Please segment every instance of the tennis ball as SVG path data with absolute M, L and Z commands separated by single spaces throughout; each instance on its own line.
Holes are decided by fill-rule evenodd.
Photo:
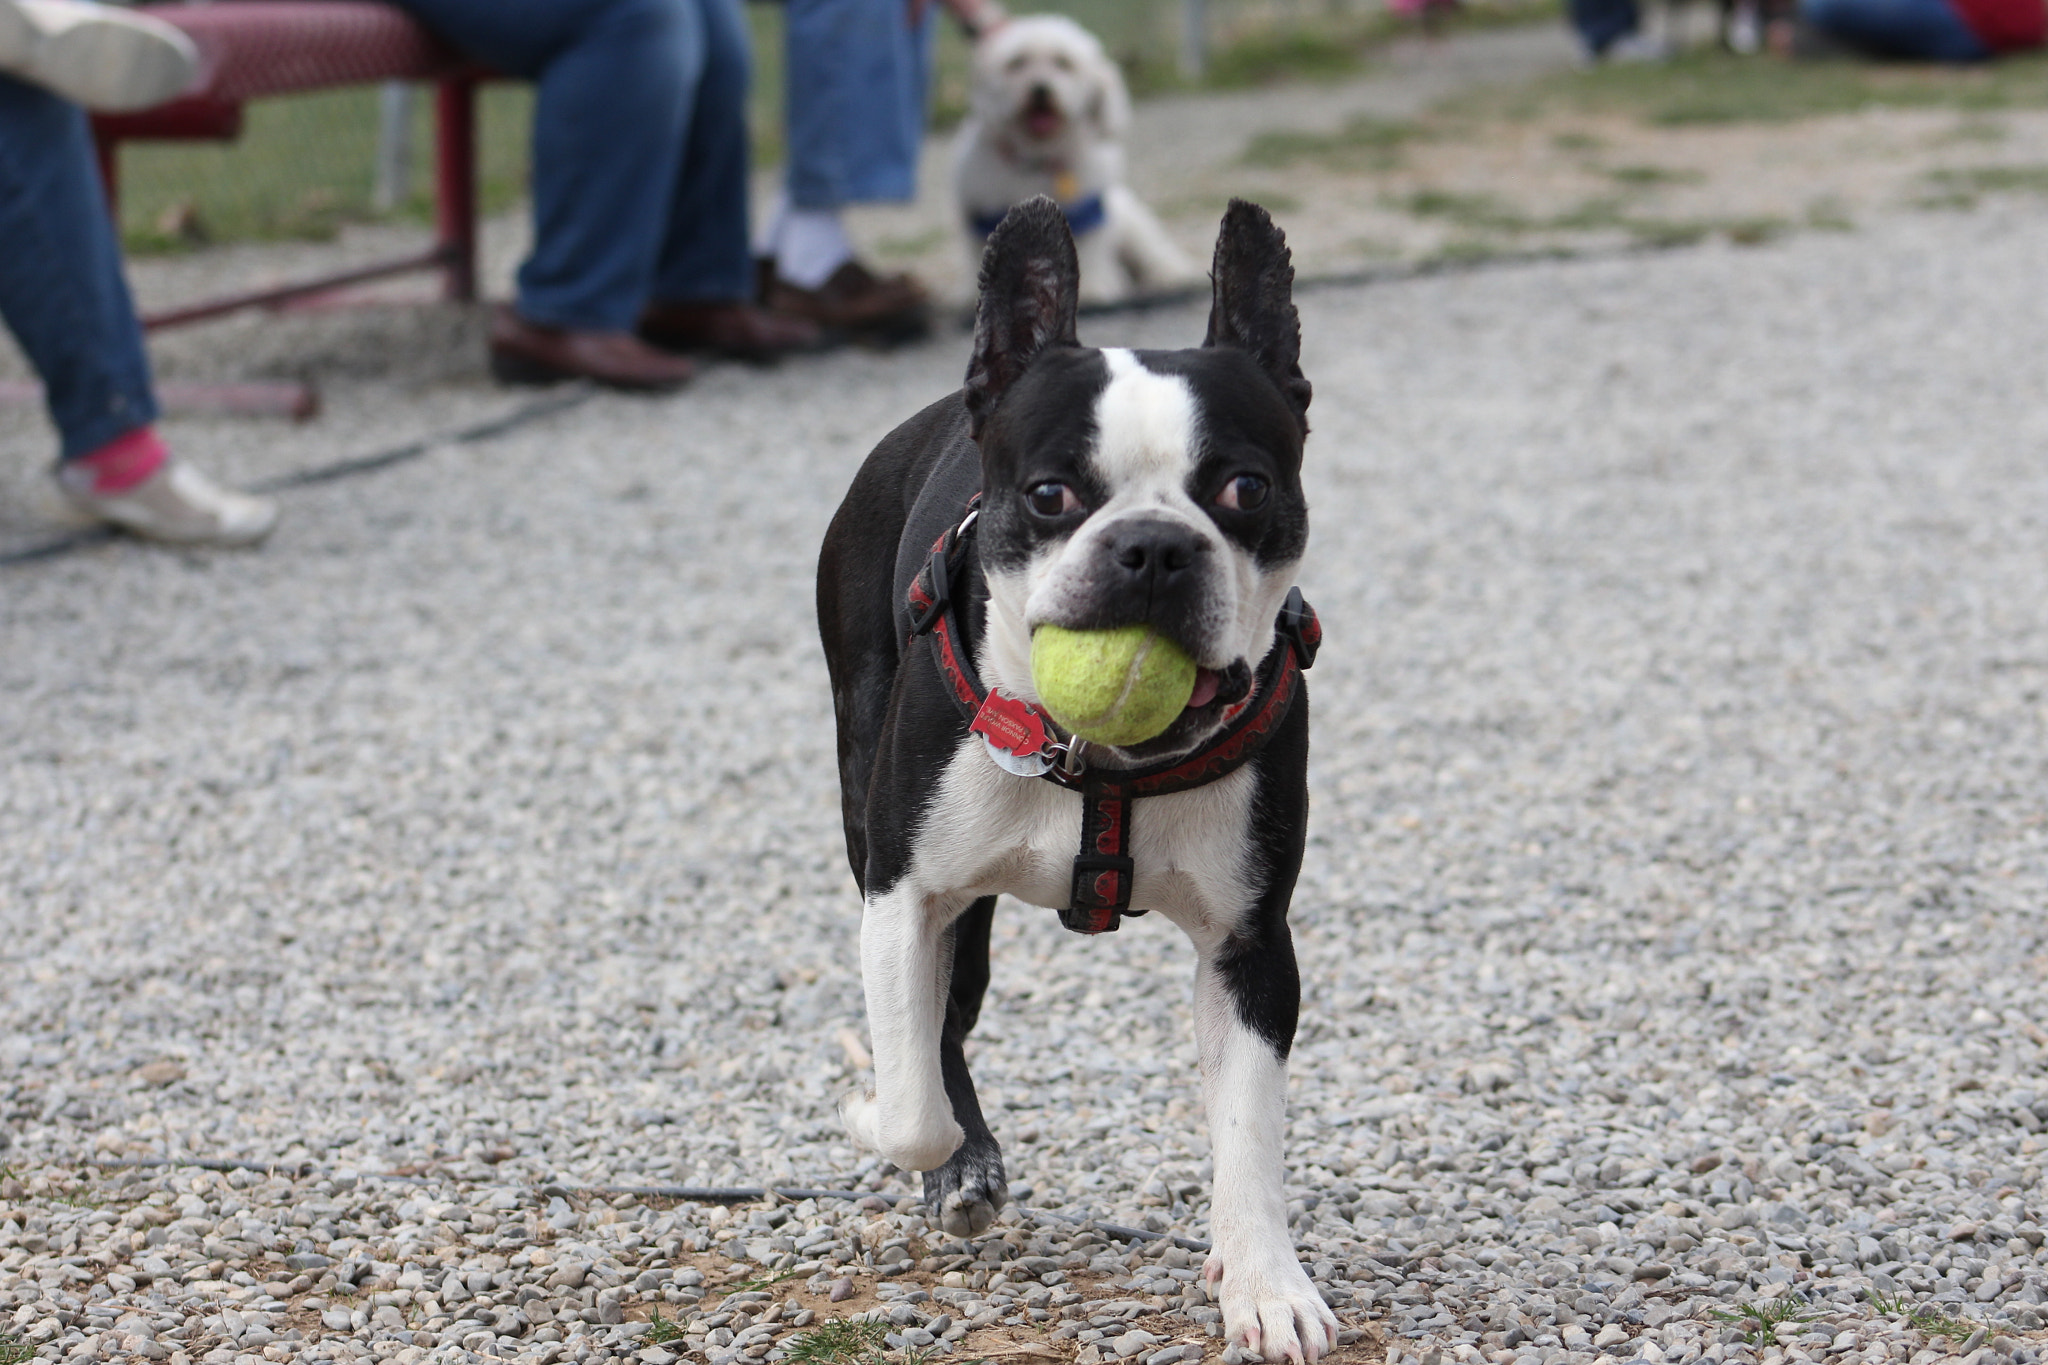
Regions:
M 1031 664 L 1033 681 L 1043 705 L 1057 722 L 1085 740 L 1112 746 L 1135 745 L 1165 732 L 1186 706 L 1194 689 L 1197 665 L 1177 644 L 1143 625 L 1085 632 L 1042 624 L 1032 635 Z

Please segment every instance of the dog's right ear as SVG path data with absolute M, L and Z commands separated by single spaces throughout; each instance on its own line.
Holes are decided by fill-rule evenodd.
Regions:
M 973 436 L 978 439 L 1005 391 L 1045 348 L 1077 345 L 1078 259 L 1069 224 L 1055 200 L 1039 195 L 1012 208 L 988 239 L 981 266 L 979 306 L 964 393 Z

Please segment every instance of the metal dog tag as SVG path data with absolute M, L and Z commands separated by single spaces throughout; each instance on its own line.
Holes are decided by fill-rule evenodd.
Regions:
M 1049 772 L 1052 766 L 1051 760 L 1041 754 L 1017 755 L 1003 749 L 984 735 L 983 740 L 990 756 L 997 765 L 1013 775 L 1030 778 L 1040 777 Z
M 1029 704 L 993 690 L 986 696 L 969 729 L 981 737 L 992 759 L 1007 772 L 1022 777 L 1040 777 L 1050 770 L 1052 763 L 1045 753 L 1047 736 L 1043 721 Z

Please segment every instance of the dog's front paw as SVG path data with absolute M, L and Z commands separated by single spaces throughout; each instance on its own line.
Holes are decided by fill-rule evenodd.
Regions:
M 855 1091 L 844 1098 L 840 1106 L 842 1120 L 851 1139 L 858 1145 L 877 1152 L 902 1170 L 929 1171 L 941 1166 L 961 1145 L 963 1132 L 949 1114 L 908 1124 L 892 1123 L 872 1093 Z
M 945 1233 L 964 1239 L 987 1231 L 1009 1196 L 1000 1150 L 992 1141 L 980 1144 L 966 1142 L 944 1165 L 924 1175 L 925 1202 L 930 1215 L 937 1217 Z
M 1221 1308 L 1226 1342 L 1238 1343 L 1268 1360 L 1283 1359 L 1311 1363 L 1335 1348 L 1338 1325 L 1334 1314 L 1317 1293 L 1305 1271 L 1291 1255 L 1228 1257 L 1213 1252 L 1205 1267 L 1205 1277 L 1216 1289 Z

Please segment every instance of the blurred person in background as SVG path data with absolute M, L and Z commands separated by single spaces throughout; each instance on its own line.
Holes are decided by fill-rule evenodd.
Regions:
M 930 299 L 924 285 L 908 274 L 880 275 L 858 260 L 841 214 L 851 204 L 913 200 L 917 163 L 926 128 L 926 98 L 934 35 L 931 0 L 786 0 L 787 165 L 784 183 L 758 241 L 761 299 L 770 310 L 817 324 L 832 338 L 901 341 L 921 336 L 929 329 Z M 942 0 L 973 37 L 990 31 L 1008 18 L 995 0 Z
M 460 50 L 504 73 L 537 82 L 532 154 L 534 247 L 519 271 L 516 301 L 491 317 L 490 352 L 494 374 L 508 383 L 542 383 L 581 378 L 621 389 L 660 391 L 681 387 L 693 375 L 692 351 L 763 362 L 817 344 L 815 324 L 757 308 L 748 239 L 748 140 L 744 107 L 751 63 L 740 0 L 397 0 L 400 5 Z
M 56 480 L 67 498 L 85 514 L 141 536 L 174 543 L 237 546 L 259 542 L 277 522 L 275 503 L 220 488 L 189 464 L 173 458 L 153 427 L 158 413 L 139 321 L 123 275 L 118 245 L 82 106 L 111 111 L 143 108 L 168 100 L 191 83 L 197 59 L 185 36 L 159 21 L 79 0 L 0 0 L 0 313 L 40 377 L 61 444 Z
M 1859 54 L 1882 58 L 1942 62 L 1979 62 L 2003 53 L 2039 47 L 2048 39 L 2048 5 L 2042 0 L 1801 0 L 1799 18 L 1805 32 L 1792 35 L 1788 44 L 1794 53 L 1804 54 L 1833 45 Z
M 1637 0 L 1568 0 L 1568 18 L 1581 43 L 1586 60 L 1590 62 L 1654 62 L 1666 60 L 1671 56 L 1670 46 L 1663 40 L 1643 30 L 1641 10 Z

